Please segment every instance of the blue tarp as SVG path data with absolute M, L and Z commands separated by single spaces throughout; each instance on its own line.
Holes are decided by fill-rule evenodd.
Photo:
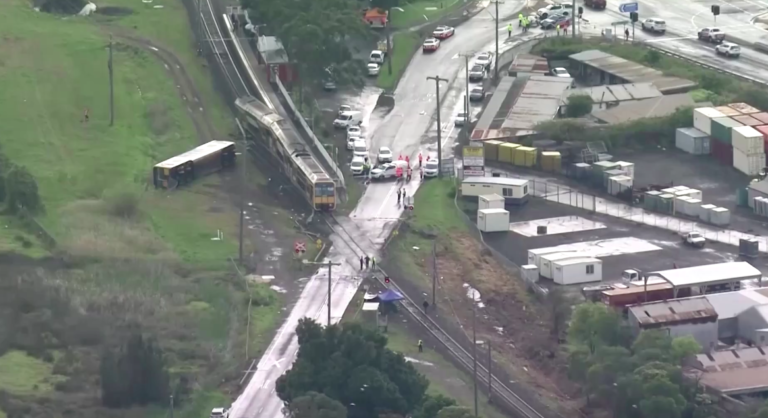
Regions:
M 404 299 L 404 296 L 400 293 L 394 290 L 390 289 L 379 294 L 378 296 L 380 301 L 383 302 L 393 302 L 398 301 Z

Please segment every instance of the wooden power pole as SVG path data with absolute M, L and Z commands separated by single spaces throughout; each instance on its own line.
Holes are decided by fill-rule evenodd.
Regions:
M 113 76 L 113 42 L 112 35 L 110 35 L 109 50 L 108 62 L 109 80 L 110 107 L 110 126 L 114 126 L 114 99 Z

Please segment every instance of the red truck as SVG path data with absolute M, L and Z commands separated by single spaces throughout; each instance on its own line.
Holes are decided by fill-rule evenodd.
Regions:
M 605 0 L 584 0 L 585 7 L 586 6 L 596 10 L 602 10 L 606 8 L 607 1 Z
M 610 290 L 606 290 L 602 292 L 602 300 L 605 304 L 618 309 L 623 309 L 630 305 L 647 302 L 665 300 L 674 298 L 674 293 L 673 286 L 667 283 L 651 284 L 647 285 L 647 300 L 646 297 L 646 290 L 642 284 L 633 283 L 627 286 L 617 287 Z M 690 296 L 690 288 L 679 289 L 677 297 L 680 298 Z

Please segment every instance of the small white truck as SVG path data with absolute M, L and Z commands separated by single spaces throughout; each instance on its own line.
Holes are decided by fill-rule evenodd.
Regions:
M 687 245 L 698 248 L 703 248 L 706 244 L 706 238 L 699 233 L 694 232 L 690 232 L 683 235 L 683 242 Z

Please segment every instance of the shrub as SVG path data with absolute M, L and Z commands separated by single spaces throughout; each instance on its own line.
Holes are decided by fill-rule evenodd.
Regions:
M 109 213 L 113 216 L 125 219 L 136 219 L 140 214 L 140 202 L 139 198 L 135 193 L 129 192 L 121 192 L 108 198 L 107 204 L 108 202 Z

